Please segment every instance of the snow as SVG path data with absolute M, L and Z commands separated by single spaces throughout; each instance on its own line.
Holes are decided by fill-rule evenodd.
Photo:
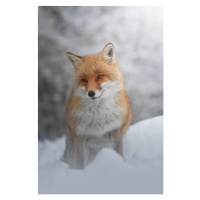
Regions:
M 157 117 L 142 121 L 131 126 L 124 137 L 123 143 L 125 162 L 114 150 L 105 148 L 101 150 L 93 162 L 83 170 L 71 170 L 66 163 L 62 162 L 61 158 L 64 151 L 66 138 L 63 137 L 54 141 L 45 140 L 39 142 L 38 151 L 39 155 L 38 156 L 38 193 L 41 194 L 163 194 L 163 119 L 162 115 Z

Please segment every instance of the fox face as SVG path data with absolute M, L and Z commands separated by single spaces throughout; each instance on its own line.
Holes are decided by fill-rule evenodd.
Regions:
M 80 90 L 82 90 L 86 92 L 86 95 L 92 99 L 96 99 L 101 97 L 104 91 L 104 87 L 107 85 L 110 80 L 109 79 L 105 74 L 103 71 L 102 73 L 98 74 L 98 73 L 94 75 L 93 76 L 88 78 L 88 77 L 81 78 L 80 83 L 79 91 Z
M 121 89 L 120 82 L 112 78 L 106 70 L 102 70 L 102 65 L 99 72 L 95 72 L 90 76 L 85 75 L 83 76 L 79 76 L 77 83 L 76 94 L 83 99 L 87 100 L 96 101 L 102 100 L 102 99 L 114 97 L 120 90 Z M 96 70 L 99 70 L 99 65 L 97 65 Z
M 82 57 L 69 53 L 66 54 L 70 61 L 73 65 L 75 69 L 74 78 L 74 88 L 76 92 L 77 96 L 81 97 L 81 98 L 86 100 L 97 101 L 101 99 L 109 98 L 113 98 L 121 88 L 123 84 L 122 83 L 122 77 L 120 72 L 116 64 L 114 48 L 112 44 L 107 44 L 104 48 L 99 54 Z

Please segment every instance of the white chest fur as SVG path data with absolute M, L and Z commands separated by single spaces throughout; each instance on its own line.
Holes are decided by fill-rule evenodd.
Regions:
M 122 124 L 121 118 L 122 110 L 116 103 L 114 99 L 111 99 L 106 101 L 104 100 L 101 101 L 93 100 L 89 103 L 84 105 L 83 109 L 78 114 L 78 123 L 76 129 L 78 134 L 82 136 L 101 136 L 107 133 L 120 127 Z
M 125 110 L 119 105 L 118 105 L 117 101 L 120 88 L 118 84 L 112 84 L 112 87 L 108 85 L 106 90 L 107 90 L 102 96 L 101 98 L 93 100 L 87 98 L 83 98 L 83 105 L 81 109 L 78 113 L 74 113 L 76 118 L 77 118 L 78 124 L 77 122 L 76 129 L 78 135 L 83 136 L 100 136 L 100 137 L 118 128 L 122 125 L 122 114 L 123 114 Z M 113 91 L 108 91 L 108 89 L 113 89 L 111 90 Z

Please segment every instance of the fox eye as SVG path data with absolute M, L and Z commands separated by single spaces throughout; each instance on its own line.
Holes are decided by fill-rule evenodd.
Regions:
M 99 75 L 98 74 L 97 79 L 101 79 L 105 76 L 103 75 Z
M 82 81 L 86 83 L 87 81 L 88 83 L 87 79 L 82 79 Z

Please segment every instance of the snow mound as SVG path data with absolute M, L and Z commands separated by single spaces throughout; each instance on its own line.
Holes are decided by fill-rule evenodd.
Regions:
M 105 148 L 101 150 L 93 162 L 87 166 L 85 170 L 73 170 L 68 167 L 69 166 L 61 161 L 65 146 L 65 137 L 63 137 L 54 141 L 45 140 L 44 142 L 39 142 L 38 181 L 38 190 L 39 194 L 163 194 L 163 116 L 153 118 L 148 119 L 131 126 L 124 138 L 123 144 L 125 161 L 114 150 Z

